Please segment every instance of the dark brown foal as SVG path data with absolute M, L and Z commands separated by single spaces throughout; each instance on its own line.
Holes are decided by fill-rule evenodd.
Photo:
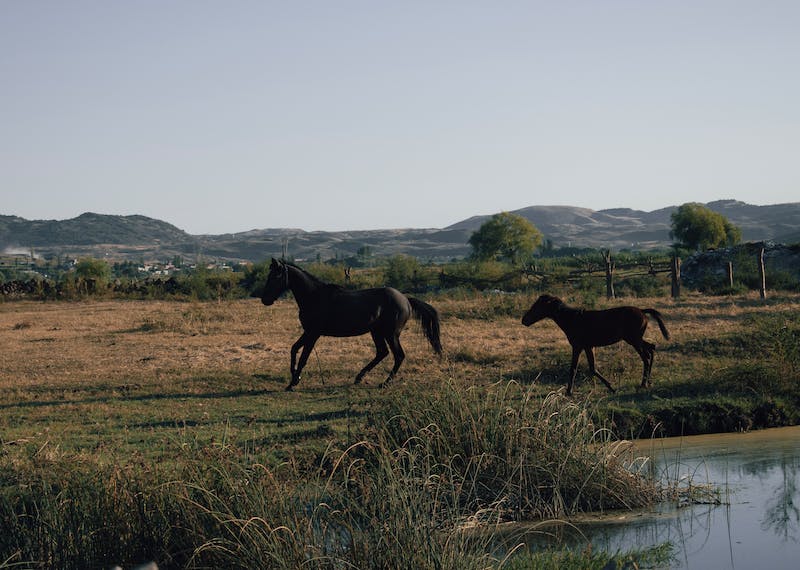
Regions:
M 615 391 L 608 380 L 596 369 L 593 348 L 613 344 L 624 340 L 636 350 L 643 362 L 642 388 L 649 386 L 655 350 L 655 345 L 644 340 L 643 336 L 648 324 L 647 314 L 655 318 L 665 339 L 669 339 L 669 334 L 659 312 L 653 309 L 641 309 L 631 306 L 626 306 L 603 310 L 586 310 L 570 307 L 557 297 L 545 294 L 541 295 L 522 318 L 522 324 L 529 326 L 545 318 L 551 318 L 564 332 L 572 347 L 572 358 L 569 382 L 567 388 L 567 395 L 571 394 L 577 371 L 578 360 L 581 352 L 585 352 L 591 374 L 599 378 L 611 392 Z

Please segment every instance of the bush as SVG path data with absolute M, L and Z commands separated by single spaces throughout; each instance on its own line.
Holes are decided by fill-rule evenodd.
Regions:
M 393 287 L 402 291 L 412 291 L 417 289 L 419 285 L 418 280 L 418 273 L 420 269 L 419 261 L 414 257 L 406 255 L 395 255 L 387 260 L 385 271 L 385 285 Z

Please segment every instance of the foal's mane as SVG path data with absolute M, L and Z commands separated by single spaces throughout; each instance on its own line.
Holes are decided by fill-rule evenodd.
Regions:
M 559 297 L 555 296 L 550 296 L 553 301 L 555 305 L 555 309 L 554 313 L 560 313 L 580 314 L 585 312 L 585 308 L 571 306 L 569 305 Z

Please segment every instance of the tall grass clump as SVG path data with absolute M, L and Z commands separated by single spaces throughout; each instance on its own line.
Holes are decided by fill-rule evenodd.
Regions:
M 543 399 L 519 384 L 513 382 L 486 389 L 459 390 L 448 385 L 432 395 L 392 400 L 374 419 L 389 447 L 411 451 L 439 469 L 438 480 L 450 482 L 450 494 L 463 512 L 479 518 L 501 520 L 569 517 L 580 512 L 639 507 L 656 500 L 658 492 L 652 483 L 631 471 L 621 444 L 609 432 L 594 425 L 589 409 L 554 392 Z
M 2 465 L 0 480 L 0 556 L 14 567 L 76 569 L 141 563 L 155 558 L 168 563 L 176 563 L 174 555 L 192 547 L 185 525 L 174 522 L 187 520 L 185 505 L 162 490 L 156 474 L 146 469 L 137 473 L 132 467 L 103 466 L 74 457 L 64 456 L 44 460 L 37 456 L 23 465 Z
M 407 568 L 421 569 L 470 568 L 492 568 L 494 560 L 488 553 L 489 537 L 473 537 L 459 526 L 463 518 L 454 501 L 440 499 L 443 483 L 425 459 L 408 450 L 386 448 L 380 443 L 365 440 L 325 458 L 322 463 L 333 462 L 329 469 L 321 469 L 311 474 L 294 471 L 280 475 L 261 465 L 246 467 L 229 463 L 219 470 L 217 483 L 208 487 L 194 486 L 186 489 L 187 497 L 207 519 L 201 527 L 192 564 L 200 567 L 251 568 L 382 569 Z
M 264 467 L 222 469 L 217 484 L 195 496 L 197 506 L 214 520 L 213 533 L 199 541 L 197 560 L 233 568 L 260 568 L 258 561 L 271 560 L 269 566 L 323 568 L 498 568 L 502 563 L 493 557 L 492 534 L 473 530 L 509 520 L 570 517 L 584 511 L 639 507 L 657 499 L 660 493 L 652 481 L 630 470 L 619 445 L 607 431 L 594 427 L 585 408 L 554 393 L 543 400 L 534 398 L 526 388 L 513 383 L 495 387 L 487 393 L 448 386 L 429 396 L 399 393 L 378 405 L 363 439 L 342 451 L 329 450 L 316 472 L 277 475 Z

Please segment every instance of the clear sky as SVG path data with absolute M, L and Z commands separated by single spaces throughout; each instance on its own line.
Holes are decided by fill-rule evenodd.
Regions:
M 732 198 L 760 205 L 800 201 L 800 2 L 794 0 L 389 1 L 1 0 L 0 5 L 0 214 L 36 219 L 68 219 L 86 211 L 109 214 L 141 214 L 165 220 L 193 234 L 238 232 L 256 228 L 292 227 L 313 230 L 444 227 L 467 217 L 536 205 L 570 205 L 598 209 L 626 206 L 647 211 L 688 202 Z

